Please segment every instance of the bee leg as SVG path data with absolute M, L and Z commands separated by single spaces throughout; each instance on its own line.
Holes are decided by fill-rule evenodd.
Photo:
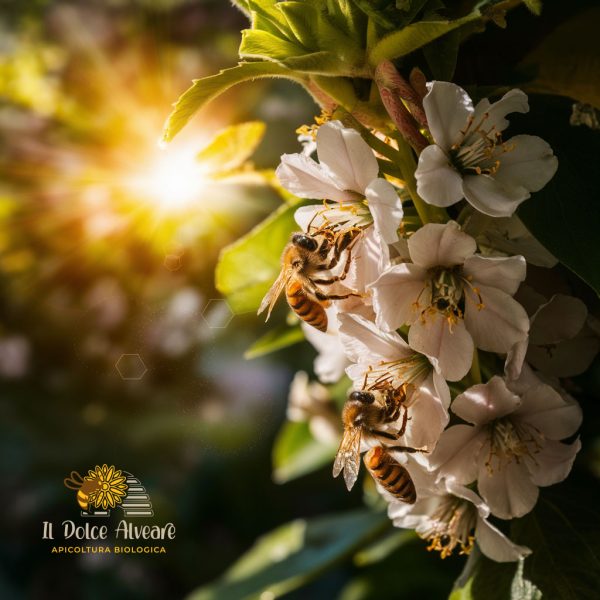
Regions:
M 404 413 L 402 423 L 400 428 L 397 433 L 399 438 L 400 437 L 405 433 L 407 427 L 408 419 L 408 410 L 405 406 L 401 405 L 404 409 Z
M 415 448 L 403 446 L 392 446 L 388 449 L 395 451 L 410 453 L 428 453 L 429 451 L 425 449 L 421 448 Z
M 329 270 L 335 267 L 339 262 L 342 254 L 346 249 L 348 253 L 344 269 L 341 275 L 336 277 L 336 281 L 345 279 L 351 263 L 351 253 L 352 247 L 358 238 L 358 234 L 361 230 L 357 228 L 354 228 L 340 235 L 333 246 L 333 256 L 328 265 L 320 265 L 319 270 Z
M 346 299 L 353 296 L 358 297 L 363 297 L 363 294 L 352 292 L 347 294 L 341 295 L 333 295 L 325 294 L 319 291 L 314 294 L 318 299 L 322 301 L 327 300 L 337 300 Z
M 401 436 L 397 434 L 399 433 L 394 433 L 372 429 L 368 431 L 373 435 L 387 439 L 395 441 Z

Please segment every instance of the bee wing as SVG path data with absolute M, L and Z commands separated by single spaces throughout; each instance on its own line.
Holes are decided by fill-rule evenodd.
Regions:
M 346 430 L 345 432 L 333 465 L 333 476 L 337 477 L 342 470 L 344 471 L 344 479 L 348 490 L 351 490 L 358 477 L 360 463 L 361 427 L 354 427 Z
M 266 319 L 267 321 L 269 319 L 271 312 L 279 296 L 284 289 L 292 273 L 290 269 L 284 268 L 279 275 L 263 299 L 259 308 L 256 314 L 261 314 L 268 306 L 268 311 Z

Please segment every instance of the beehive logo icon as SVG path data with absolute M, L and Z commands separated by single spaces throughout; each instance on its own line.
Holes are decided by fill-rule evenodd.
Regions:
M 105 464 L 89 470 L 87 475 L 82 477 L 77 471 L 73 471 L 64 481 L 64 485 L 69 489 L 77 491 L 76 500 L 82 510 L 81 515 L 85 517 L 108 517 L 111 510 L 120 507 L 126 517 L 150 517 L 154 515 L 150 498 L 141 482 L 129 472 L 117 469 L 114 465 L 109 467 Z

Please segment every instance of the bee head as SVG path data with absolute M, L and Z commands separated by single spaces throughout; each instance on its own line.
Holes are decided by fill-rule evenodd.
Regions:
M 371 404 L 375 401 L 375 397 L 373 393 L 366 391 L 354 391 L 350 393 L 349 398 L 350 400 L 360 402 L 364 404 Z
M 312 252 L 317 250 L 318 244 L 316 240 L 312 237 L 308 235 L 304 234 L 294 234 L 292 238 L 292 243 L 298 247 Z

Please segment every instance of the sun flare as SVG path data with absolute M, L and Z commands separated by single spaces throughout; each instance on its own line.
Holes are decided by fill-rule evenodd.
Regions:
M 183 147 L 159 146 L 141 170 L 126 178 L 125 184 L 131 194 L 143 200 L 153 203 L 162 210 L 168 212 L 176 212 L 183 211 L 202 199 L 203 192 L 209 182 L 208 174 L 201 164 L 196 159 L 197 147 L 189 145 Z

